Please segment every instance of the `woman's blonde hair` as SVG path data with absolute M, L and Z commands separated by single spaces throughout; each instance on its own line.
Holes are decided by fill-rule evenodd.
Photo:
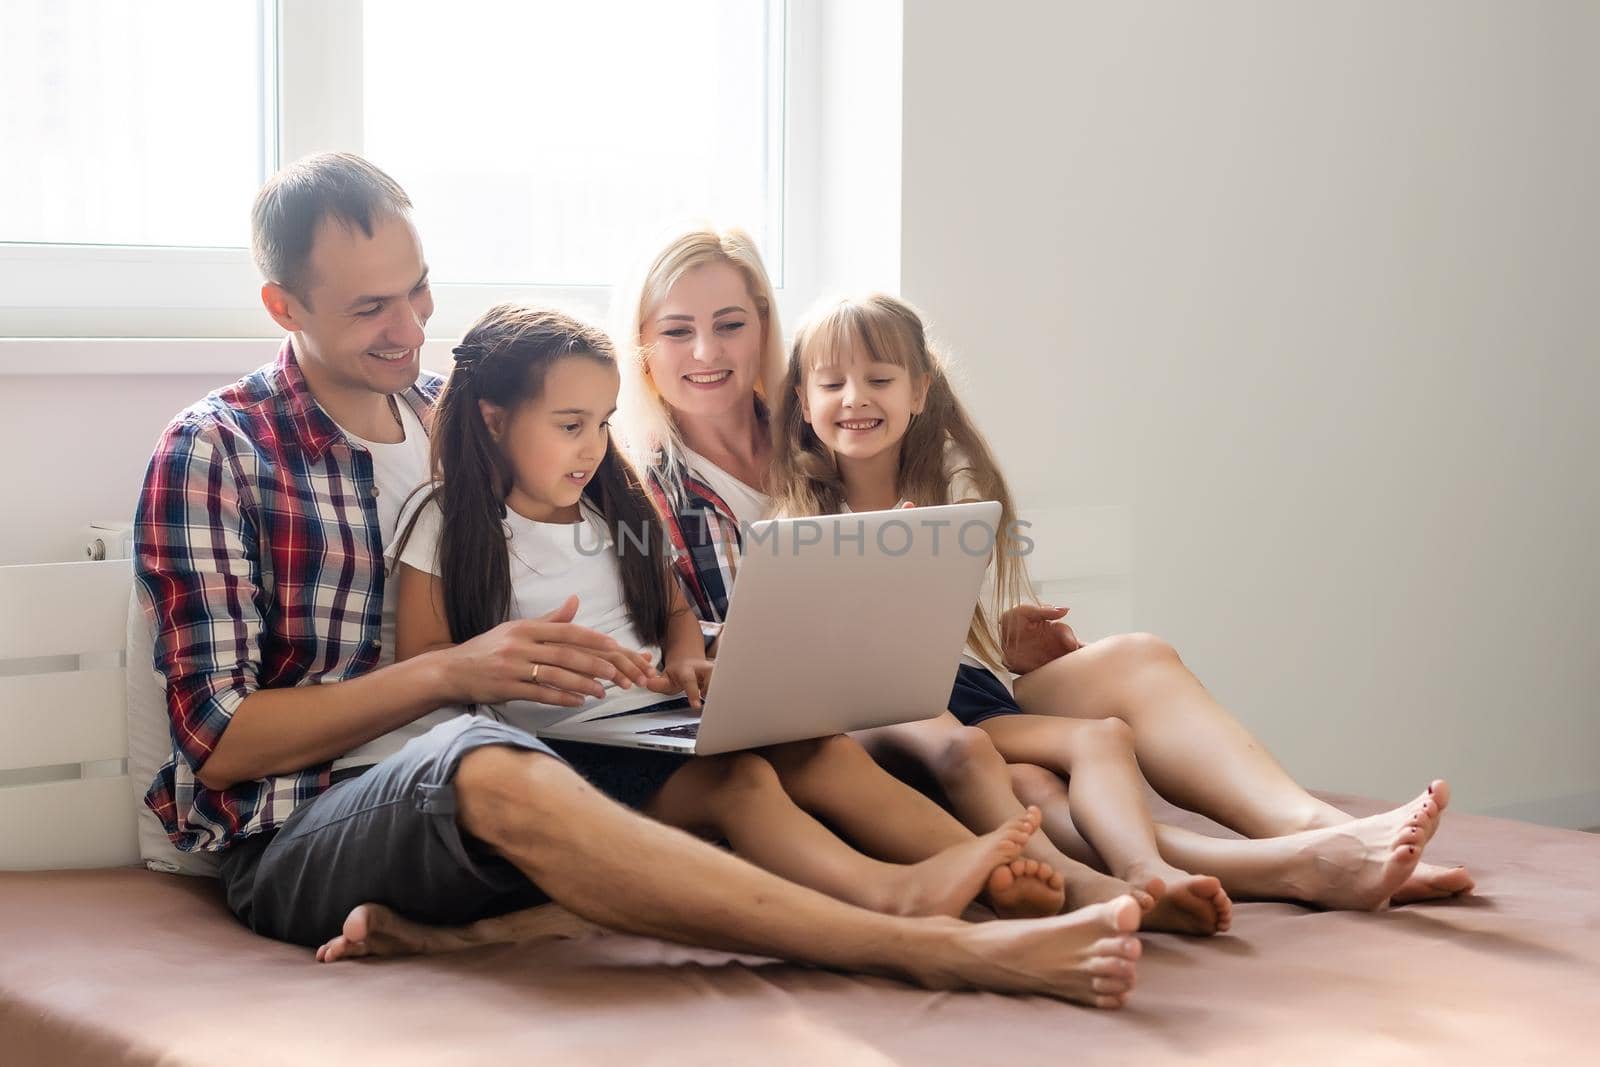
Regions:
M 763 329 L 756 395 L 770 409 L 783 375 L 785 352 L 773 288 L 754 240 L 740 227 L 721 230 L 702 224 L 683 231 L 666 243 L 638 272 L 635 282 L 621 291 L 615 330 L 622 379 L 618 418 L 625 446 L 636 463 L 644 470 L 660 461 L 668 473 L 681 469 L 683 444 L 679 428 L 649 373 L 650 352 L 643 340 L 646 321 L 678 280 L 699 267 L 722 262 L 741 272 Z M 668 491 L 676 494 L 680 487 L 669 484 Z
M 797 329 L 773 426 L 773 495 L 777 513 L 794 516 L 839 513 L 846 504 L 842 479 L 833 454 L 804 419 L 799 396 L 811 371 L 843 362 L 853 353 L 864 359 L 896 365 L 929 382 L 923 411 L 913 417 L 901 443 L 896 492 L 919 506 L 948 504 L 953 475 L 966 474 L 981 499 L 998 501 L 1003 509 L 995 538 L 996 578 L 991 602 L 977 604 L 969 633 L 969 644 L 989 666 L 1004 669 L 997 622 L 1002 610 L 1032 597 L 1021 552 L 1012 497 L 989 446 L 953 391 L 944 359 L 929 346 L 923 321 L 913 307 L 891 296 L 876 294 L 859 299 L 839 300 L 811 314 Z M 947 448 L 962 456 L 962 471 L 946 470 Z

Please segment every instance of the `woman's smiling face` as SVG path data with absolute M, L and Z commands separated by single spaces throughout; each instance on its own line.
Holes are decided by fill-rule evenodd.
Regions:
M 752 402 L 759 376 L 764 326 L 742 272 L 727 263 L 713 261 L 684 273 L 646 318 L 641 339 L 648 354 L 646 369 L 665 403 L 678 418 L 724 416 Z

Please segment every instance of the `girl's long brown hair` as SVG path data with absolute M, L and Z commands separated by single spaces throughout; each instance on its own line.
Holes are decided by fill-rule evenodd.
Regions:
M 891 296 L 876 294 L 857 300 L 841 300 L 810 316 L 796 331 L 773 429 L 774 473 L 773 495 L 776 513 L 794 516 L 838 513 L 846 504 L 843 483 L 833 454 L 804 419 L 798 397 L 811 370 L 836 364 L 854 353 L 865 359 L 898 365 L 929 384 L 923 411 L 913 418 L 901 443 L 896 489 L 900 497 L 921 505 L 948 504 L 952 475 L 969 475 L 982 499 L 998 501 L 1003 509 L 995 540 L 996 578 L 992 603 L 976 605 L 968 640 L 980 659 L 995 668 L 1004 669 L 997 624 L 1001 611 L 1032 597 L 1023 561 L 1013 499 L 992 451 L 953 391 L 943 359 L 929 346 L 923 321 L 913 307 Z M 966 467 L 960 472 L 946 470 L 946 448 L 952 445 L 965 457 Z
M 504 502 L 513 485 L 511 466 L 483 420 L 480 399 L 510 412 L 540 396 L 548 371 L 561 359 L 578 356 L 614 366 L 617 357 L 606 334 L 559 312 L 505 302 L 490 309 L 462 337 L 453 371 L 435 407 L 431 447 L 432 482 L 418 514 L 431 499 L 442 512 L 438 563 L 451 639 L 462 643 L 508 619 L 513 605 Z M 612 442 L 582 496 L 600 512 L 618 557 L 625 603 L 641 640 L 659 645 L 666 635 L 671 585 L 666 535 L 634 469 Z M 416 525 L 415 514 L 401 537 L 396 559 Z

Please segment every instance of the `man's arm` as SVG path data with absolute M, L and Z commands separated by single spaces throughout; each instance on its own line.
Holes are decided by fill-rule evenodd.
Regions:
M 547 622 L 511 623 L 456 648 L 432 652 L 358 678 L 331 684 L 265 689 L 259 683 L 262 632 L 261 536 L 239 465 L 221 428 L 208 420 L 184 420 L 169 427 L 152 459 L 135 518 L 136 573 L 155 612 L 155 666 L 166 679 L 170 725 L 176 747 L 204 786 L 221 791 L 238 782 L 304 769 L 332 759 L 445 704 L 529 699 L 531 664 L 548 661 L 596 677 L 614 677 L 615 668 L 595 653 L 616 651 L 616 643 L 586 628 Z M 564 648 L 542 647 L 558 640 Z

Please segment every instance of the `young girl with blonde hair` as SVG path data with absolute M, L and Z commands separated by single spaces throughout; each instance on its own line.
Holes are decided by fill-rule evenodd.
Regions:
M 804 515 L 986 500 L 999 501 L 1003 516 L 994 538 L 994 577 L 976 610 L 951 701 L 952 719 L 884 728 L 863 739 L 870 750 L 932 764 L 940 733 L 960 729 L 953 720 L 984 731 L 1005 760 L 1044 768 L 1068 780 L 1072 819 L 1058 803 L 1047 814 L 1046 831 L 1058 842 L 1073 841 L 1080 832 L 1118 878 L 1150 888 L 1161 900 L 1145 924 L 1201 934 L 1226 929 L 1232 907 L 1224 885 L 1244 896 L 1288 897 L 1333 907 L 1382 908 L 1411 876 L 1449 795 L 1438 781 L 1411 803 L 1367 820 L 1256 841 L 1220 841 L 1152 825 L 1130 729 L 1116 718 L 1081 719 L 1024 714 L 999 674 L 1028 641 L 1017 639 L 1018 608 L 1031 600 L 1011 495 L 991 450 L 961 404 L 915 310 L 899 299 L 876 294 L 858 301 L 839 301 L 814 314 L 797 332 L 774 425 L 773 495 L 780 514 Z M 996 816 L 956 807 L 972 826 L 984 825 Z

